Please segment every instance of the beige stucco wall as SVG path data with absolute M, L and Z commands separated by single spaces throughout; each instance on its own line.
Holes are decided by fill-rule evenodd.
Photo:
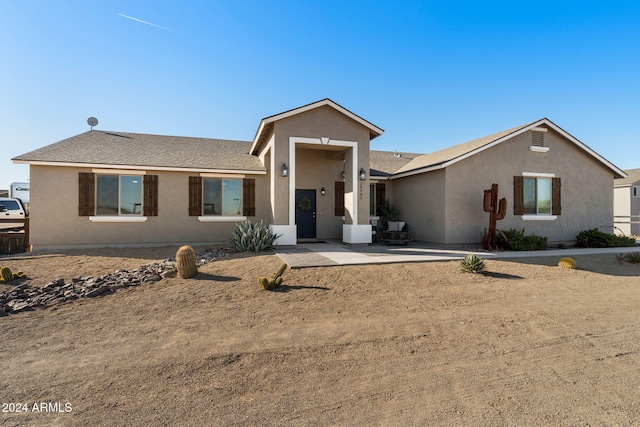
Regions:
M 274 122 L 274 148 L 275 164 L 279 167 L 284 163 L 290 166 L 289 145 L 290 137 L 311 138 L 328 138 L 332 140 L 351 141 L 358 142 L 358 168 L 363 167 L 367 172 L 369 168 L 369 130 L 364 126 L 354 121 L 343 114 L 328 106 L 324 106 Z M 288 224 L 289 178 L 275 179 L 274 200 L 275 224 Z M 313 176 L 317 169 L 309 170 L 296 164 L 296 189 L 328 187 L 320 181 L 325 181 L 325 174 Z M 369 196 L 368 176 L 366 181 L 362 182 L 362 190 L 360 186 L 361 180 L 356 183 L 355 194 L 358 201 L 358 223 L 367 224 L 369 220 L 368 210 Z M 323 149 L 309 155 L 317 154 L 318 161 L 323 165 L 327 157 Z M 351 182 L 347 179 L 345 183 L 345 191 L 351 191 Z M 348 161 L 350 154 L 347 149 L 343 154 Z M 348 163 L 345 169 L 348 177 L 351 169 Z M 319 183 L 313 187 L 308 187 L 314 179 Z M 333 173 L 333 167 L 329 161 L 329 173 Z M 297 148 L 305 149 L 304 144 L 296 144 Z M 327 181 L 329 186 L 333 187 L 333 181 Z M 317 231 L 320 233 L 320 223 Z M 331 228 L 334 222 L 330 221 Z
M 640 196 L 633 196 L 634 187 L 640 186 L 640 182 L 635 182 L 630 185 L 614 188 L 614 208 L 615 224 L 618 228 L 616 231 L 619 235 L 621 231 L 625 235 L 632 235 L 636 236 L 640 235 Z
M 533 233 L 548 237 L 549 241 L 574 241 L 577 233 L 585 229 L 597 228 L 612 233 L 613 215 L 613 172 L 597 160 L 557 133 L 551 130 L 545 134 L 545 144 L 550 148 L 547 153 L 530 152 L 531 132 L 522 134 L 448 167 L 446 171 L 446 237 L 443 243 L 478 243 L 484 227 L 488 227 L 489 215 L 482 210 L 483 190 L 490 188 L 493 183 L 499 184 L 500 198 L 506 197 L 508 205 L 506 218 L 498 223 L 498 229 L 525 228 L 526 235 Z M 524 172 L 553 174 L 562 180 L 562 214 L 552 221 L 527 221 L 513 214 L 513 177 Z
M 617 234 L 623 233 L 627 235 L 631 234 L 631 227 L 630 218 L 632 210 L 631 207 L 632 195 L 632 187 L 628 186 L 614 188 L 614 210 L 615 224 L 618 229 L 616 230 Z
M 446 238 L 445 229 L 445 202 L 446 198 L 445 191 L 445 172 L 441 170 L 428 173 L 392 180 L 392 191 L 387 191 L 387 197 L 400 212 L 400 220 L 407 222 L 412 238 L 419 241 L 436 242 L 444 242 Z
M 86 217 L 78 217 L 78 173 L 92 171 L 87 169 L 60 167 L 36 166 L 31 165 L 31 201 L 30 240 L 33 247 L 58 247 L 144 246 L 188 244 L 202 245 L 229 241 L 236 222 L 199 222 L 197 217 L 188 217 L 188 176 L 198 176 L 198 173 L 150 171 L 146 173 L 158 175 L 158 217 L 149 217 L 145 223 L 93 223 Z M 250 217 L 252 221 L 263 220 L 268 223 L 272 220 L 269 208 L 269 184 L 268 177 L 264 175 L 251 175 L 256 181 L 256 217 Z

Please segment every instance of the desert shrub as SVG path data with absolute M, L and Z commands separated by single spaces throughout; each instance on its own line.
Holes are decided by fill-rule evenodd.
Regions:
M 636 264 L 640 264 L 640 252 L 631 252 L 624 257 L 624 260 L 630 263 Z
M 637 245 L 635 239 L 623 236 L 618 236 L 614 234 L 606 233 L 594 228 L 589 230 L 581 231 L 576 237 L 576 246 L 581 247 L 595 248 L 618 247 L 629 247 Z
M 235 252 L 258 252 L 270 249 L 272 248 L 275 241 L 280 236 L 272 233 L 268 226 L 262 221 L 255 224 L 248 220 L 243 221 L 243 222 L 236 224 L 231 241 Z
M 460 264 L 463 271 L 471 273 L 481 273 L 485 271 L 486 267 L 484 260 L 475 254 L 471 254 L 466 256 L 461 260 Z
M 520 229 L 512 228 L 508 230 L 502 230 L 498 233 L 497 246 L 507 250 L 520 251 L 545 250 L 548 246 L 547 237 L 539 236 L 535 234 L 525 235 L 525 228 Z

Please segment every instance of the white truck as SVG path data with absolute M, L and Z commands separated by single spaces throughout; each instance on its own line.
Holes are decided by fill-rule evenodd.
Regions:
M 22 201 L 18 198 L 0 198 L 0 230 L 19 230 L 24 228 L 24 222 L 27 215 L 27 211 Z

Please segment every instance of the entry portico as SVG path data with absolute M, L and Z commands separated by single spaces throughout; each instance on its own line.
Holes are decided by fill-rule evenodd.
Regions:
M 327 98 L 308 105 L 263 119 L 254 138 L 250 153 L 259 157 L 269 176 L 271 193 L 272 222 L 270 226 L 273 232 L 281 236 L 276 243 L 280 245 L 295 245 L 300 238 L 324 238 L 341 237 L 343 242 L 352 244 L 371 243 L 371 228 L 369 222 L 369 142 L 384 131 Z

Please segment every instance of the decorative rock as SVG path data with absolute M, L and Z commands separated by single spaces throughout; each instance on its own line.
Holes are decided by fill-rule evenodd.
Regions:
M 177 277 L 177 270 L 169 270 L 162 273 L 161 272 L 161 277 L 164 278 L 173 278 Z
M 151 274 L 153 275 L 147 276 L 141 281 L 144 283 L 151 283 L 160 281 L 162 278 L 161 276 L 156 274 Z
M 95 297 L 106 293 L 111 291 L 111 289 L 108 285 L 104 285 L 97 288 L 93 289 L 86 293 L 87 298 L 88 297 Z
M 93 297 L 101 295 L 129 286 L 138 286 L 142 284 L 152 284 L 165 278 L 176 277 L 176 268 L 175 257 L 159 263 L 158 262 L 150 263 L 132 271 L 122 269 L 110 274 L 100 276 L 96 278 L 89 276 L 73 277 L 69 284 L 65 284 L 64 279 L 60 277 L 50 282 L 42 288 L 30 286 L 23 282 L 18 284 L 10 292 L 0 292 L 0 317 L 32 309 L 33 307 L 48 306 L 62 302 L 75 300 L 81 297 Z M 201 266 L 227 255 L 229 249 L 208 249 L 202 252 L 196 252 L 197 265 Z

